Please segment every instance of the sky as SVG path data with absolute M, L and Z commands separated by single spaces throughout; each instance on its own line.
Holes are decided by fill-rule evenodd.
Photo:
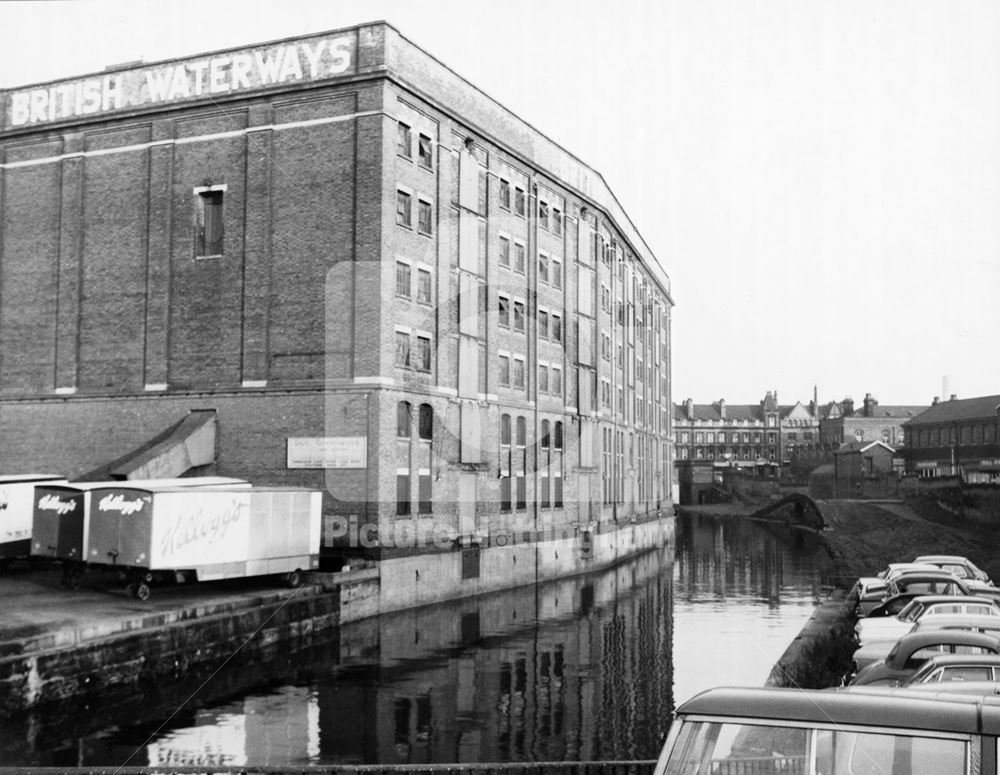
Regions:
M 569 0 L 490 2 L 348 0 L 116 2 L 0 2 L 0 89 L 102 70 L 106 65 L 139 59 L 149 62 L 386 19 L 406 36 L 602 174 L 672 280 L 674 401 L 755 403 L 773 389 L 783 403 L 808 402 L 816 385 L 821 402 L 871 394 L 883 404 L 926 404 L 942 393 L 968 397 L 1000 393 L 1000 3 L 989 0 Z

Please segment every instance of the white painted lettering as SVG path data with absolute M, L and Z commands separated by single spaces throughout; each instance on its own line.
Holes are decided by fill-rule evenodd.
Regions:
M 60 117 L 67 118 L 76 115 L 75 105 L 77 89 L 73 83 L 63 85 L 58 88 L 60 96 Z
M 326 44 L 326 40 L 319 40 L 313 48 L 307 44 L 302 44 L 301 49 L 305 55 L 308 66 L 310 80 L 318 77 L 319 71 L 319 62 Z
M 230 65 L 230 59 L 227 57 L 218 58 L 212 59 L 210 63 L 210 73 L 209 88 L 211 93 L 220 93 L 230 90 L 231 86 L 226 79 L 227 69 Z
M 28 92 L 14 92 L 11 97 L 11 122 L 13 126 L 19 126 L 29 122 L 30 118 L 30 100 Z
M 84 83 L 82 88 L 83 100 L 83 104 L 82 113 L 87 114 L 95 113 L 99 111 L 101 106 L 101 93 L 100 82 L 96 80 L 89 80 Z
M 278 72 L 280 65 L 280 61 L 278 52 L 274 51 L 269 52 L 269 56 L 266 59 L 259 50 L 254 55 L 262 85 L 267 85 L 277 82 L 278 78 Z
M 291 78 L 295 80 L 301 80 L 303 76 L 297 48 L 292 46 L 287 46 L 282 48 L 282 66 L 280 71 L 278 81 L 282 82 Z
M 205 74 L 208 67 L 208 62 L 204 61 L 198 61 L 188 64 L 188 66 L 194 73 L 194 94 L 199 97 L 203 92 L 203 86 Z
M 171 82 L 171 86 L 168 95 L 168 99 L 174 99 L 178 97 L 190 97 L 189 81 L 187 75 L 184 65 L 179 65 L 174 68 Z
M 104 511 L 117 511 L 126 516 L 130 515 L 142 510 L 147 500 L 140 496 L 132 500 L 128 500 L 121 494 L 103 496 L 99 503 L 99 510 Z
M 45 511 L 55 511 L 60 515 L 68 513 L 76 509 L 77 503 L 75 500 L 62 500 L 57 496 L 49 494 L 42 497 L 38 503 L 38 509 Z
M 122 107 L 121 79 L 113 76 L 104 77 L 102 104 L 102 110 L 105 111 Z
M 347 38 L 338 38 L 328 44 L 332 61 L 329 68 L 329 74 L 338 74 L 347 71 L 351 64 L 350 45 L 350 40 Z
M 47 101 L 48 93 L 44 90 L 35 90 L 31 92 L 31 122 L 45 121 L 47 116 Z
M 237 54 L 232 57 L 231 76 L 233 89 L 250 88 L 249 74 L 251 70 L 253 62 L 249 55 L 245 54 Z
M 170 69 L 162 69 L 160 70 L 150 70 L 146 72 L 146 80 L 147 88 L 151 101 L 156 102 L 162 101 L 167 99 L 171 73 Z

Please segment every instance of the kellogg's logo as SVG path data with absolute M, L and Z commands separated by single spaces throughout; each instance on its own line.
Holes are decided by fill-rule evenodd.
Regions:
M 78 505 L 78 501 L 74 499 L 68 500 L 63 500 L 55 495 L 48 494 L 42 497 L 38 502 L 38 509 L 44 511 L 54 511 L 61 515 L 69 513 L 75 510 Z
M 201 509 L 194 513 L 180 514 L 165 532 L 161 540 L 161 553 L 164 558 L 170 558 L 192 544 L 207 545 L 217 544 L 225 539 L 231 525 L 238 523 L 242 518 L 244 510 L 248 508 L 248 504 L 233 500 L 226 509 L 212 510 L 207 514 Z
M 116 494 L 114 495 L 106 495 L 100 501 L 98 506 L 100 511 L 116 511 L 124 515 L 130 515 L 142 510 L 147 502 L 147 498 L 142 497 L 138 497 L 133 500 L 127 500 L 123 494 Z

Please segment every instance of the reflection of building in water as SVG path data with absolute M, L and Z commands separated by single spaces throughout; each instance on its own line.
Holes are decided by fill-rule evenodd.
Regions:
M 654 757 L 672 712 L 671 624 L 672 596 L 668 551 L 646 554 L 640 560 L 591 578 L 517 590 L 454 606 L 441 606 L 384 618 L 379 627 L 380 666 L 364 676 L 365 688 L 359 688 L 348 672 L 321 686 L 319 702 L 323 760 L 392 763 L 557 760 Z M 538 623 L 535 615 L 544 611 L 554 617 Z
M 830 567 L 830 559 L 814 536 L 801 532 L 773 532 L 760 525 L 737 518 L 717 519 L 696 516 L 677 518 L 677 540 L 676 569 L 679 586 L 677 593 L 687 598 L 707 595 L 722 598 L 737 596 L 761 597 L 773 605 L 780 604 L 782 588 L 791 585 L 801 588 L 813 588 L 818 596 L 824 580 L 823 570 Z
M 266 761 L 294 764 L 315 763 L 319 754 L 319 710 L 315 694 L 305 687 L 287 687 L 274 694 L 250 696 L 241 701 L 210 710 L 198 711 L 192 725 L 175 730 L 147 745 L 148 766 L 237 766 Z

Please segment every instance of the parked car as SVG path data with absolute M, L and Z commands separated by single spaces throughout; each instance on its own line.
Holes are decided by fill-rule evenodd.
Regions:
M 1000 607 L 990 599 L 977 596 L 943 596 L 921 595 L 912 598 L 896 616 L 887 617 L 871 616 L 858 620 L 855 626 L 855 633 L 860 647 L 878 641 L 889 640 L 893 641 L 910 631 L 916 622 L 927 616 L 958 615 L 956 614 L 991 616 L 1000 621 Z M 905 599 L 905 595 L 898 595 L 891 600 Z
M 901 594 L 912 592 L 927 594 L 970 595 L 971 591 L 964 582 L 949 572 L 939 571 L 920 571 L 906 572 L 888 581 L 887 589 L 883 596 L 883 602 L 891 597 Z
M 793 775 L 797 773 L 821 773 L 825 775 L 851 775 L 885 773 L 900 775 L 998 775 L 998 762 L 996 754 L 1000 732 L 1000 700 L 971 696 L 923 694 L 907 690 L 860 687 L 833 691 L 766 688 L 722 688 L 705 691 L 679 706 L 653 775 L 738 775 Z
M 955 555 L 923 555 L 914 559 L 914 563 L 934 565 L 948 571 L 961 578 L 975 580 L 988 584 L 992 584 L 988 574 L 980 569 L 967 558 Z
M 886 569 L 878 573 L 876 577 L 888 580 L 906 572 L 928 570 L 939 570 L 938 566 L 930 563 L 920 563 L 913 562 L 909 563 L 890 563 Z
M 979 683 L 989 681 L 1000 682 L 1000 656 L 987 654 L 943 654 L 930 658 L 901 685 L 905 687 L 923 684 L 936 684 L 954 682 L 972 682 Z
M 913 624 L 910 632 L 923 632 L 933 630 L 965 630 L 984 633 L 1000 639 L 1000 618 L 991 615 L 971 614 L 945 614 L 941 615 L 925 616 Z
M 897 686 L 912 674 L 928 659 L 940 653 L 953 653 L 974 654 L 983 653 L 1000 654 L 1000 641 L 996 638 L 980 633 L 962 630 L 936 630 L 928 632 L 912 633 L 904 636 L 895 643 L 883 660 L 867 665 L 856 672 L 849 682 L 851 686 L 876 685 Z
M 854 613 L 858 616 L 867 616 L 869 612 L 882 603 L 888 584 L 884 579 L 873 577 L 861 577 L 855 583 L 848 595 L 848 600 L 854 600 Z

